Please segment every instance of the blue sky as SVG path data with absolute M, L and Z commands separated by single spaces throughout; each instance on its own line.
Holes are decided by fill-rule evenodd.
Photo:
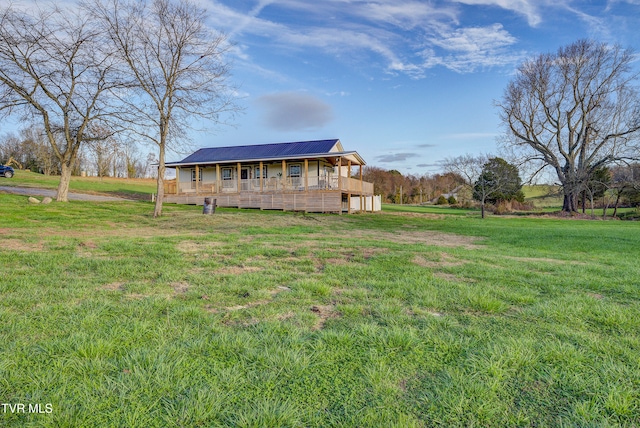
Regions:
M 193 135 L 196 146 L 217 146 L 339 138 L 347 150 L 357 150 L 370 165 L 416 174 L 438 172 L 441 159 L 468 153 L 497 153 L 496 139 L 502 132 L 493 101 L 500 98 L 517 65 L 524 59 L 540 53 L 551 52 L 580 38 L 591 38 L 640 50 L 640 0 L 583 1 L 577 0 L 459 0 L 455 1 L 381 0 L 199 0 L 209 10 L 211 26 L 225 32 L 236 45 L 232 57 L 233 80 L 238 84 L 244 113 L 234 119 L 235 127 L 217 127 L 215 133 Z
M 216 126 L 208 132 L 192 132 L 193 148 L 339 138 L 346 149 L 358 151 L 369 165 L 418 175 L 439 172 L 442 159 L 469 153 L 498 153 L 497 138 L 503 133 L 493 101 L 500 99 L 518 64 L 527 57 L 554 51 L 581 38 L 591 38 L 632 48 L 640 53 L 640 0 L 238 0 L 194 0 L 210 11 L 209 26 L 227 34 L 235 46 L 228 58 L 232 64 L 232 80 L 238 87 L 238 104 L 245 111 L 233 119 L 234 126 Z M 17 125 L 8 121 L 1 124 L 0 134 L 14 129 Z M 168 153 L 167 161 L 181 160 L 185 154 Z M 17 0 L 16 4 L 32 8 L 36 2 Z M 74 4 L 74 0 L 59 0 L 60 3 Z

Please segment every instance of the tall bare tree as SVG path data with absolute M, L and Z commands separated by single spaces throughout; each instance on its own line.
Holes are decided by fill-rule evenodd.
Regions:
M 530 161 L 538 161 L 554 170 L 563 188 L 564 196 L 563 211 L 573 212 L 577 210 L 577 198 L 595 170 L 619 160 L 637 158 L 640 129 L 640 112 L 638 92 L 634 82 L 638 76 L 631 68 L 634 57 L 632 51 L 588 40 L 581 40 L 559 49 L 557 53 L 540 55 L 523 63 L 517 71 L 516 77 L 509 83 L 502 100 L 498 105 L 501 112 L 501 118 L 508 131 L 507 146 L 516 147 L 528 155 Z
M 230 48 L 225 35 L 211 31 L 206 25 L 206 11 L 188 0 L 94 0 L 88 7 L 104 26 L 115 50 L 127 66 L 135 82 L 136 93 L 127 93 L 120 99 L 128 108 L 128 117 L 133 131 L 158 147 L 157 196 L 153 217 L 161 216 L 164 193 L 165 157 L 166 151 L 182 141 L 195 119 L 202 118 L 218 123 L 221 113 L 237 111 L 233 99 L 233 88 L 228 82 L 230 71 L 225 55 Z
M 106 49 L 100 30 L 89 16 L 77 10 L 62 9 L 55 7 L 38 9 L 33 13 L 21 11 L 11 5 L 0 9 L 0 113 L 7 115 L 17 115 L 26 120 L 36 120 L 40 123 L 60 165 L 61 176 L 56 197 L 57 201 L 67 201 L 70 178 L 82 145 L 92 138 L 88 131 L 91 124 L 106 121 L 109 112 L 108 95 L 116 80 L 110 79 L 115 65 L 112 54 Z

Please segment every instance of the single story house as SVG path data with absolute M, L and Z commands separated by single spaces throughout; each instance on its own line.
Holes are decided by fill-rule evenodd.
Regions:
M 373 195 L 373 184 L 362 180 L 362 171 L 365 162 L 356 151 L 345 151 L 339 139 L 225 147 L 202 148 L 178 162 L 167 162 L 166 167 L 176 169 L 176 179 L 165 181 L 165 201 L 171 203 L 196 204 L 202 205 L 205 197 L 215 197 L 217 206 L 314 212 L 334 212 L 375 211 L 380 210 L 380 198 Z

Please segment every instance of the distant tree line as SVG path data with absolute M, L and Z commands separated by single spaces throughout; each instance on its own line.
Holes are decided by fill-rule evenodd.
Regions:
M 458 174 L 449 172 L 432 174 L 416 175 L 409 174 L 405 175 L 396 170 L 386 170 L 382 168 L 373 166 L 366 166 L 363 172 L 363 180 L 373 183 L 374 187 L 374 193 L 382 196 L 383 202 L 389 203 L 406 204 L 417 204 L 430 202 L 436 200 L 439 196 L 453 192 L 464 184 L 464 179 Z
M 70 166 L 72 175 L 86 175 L 102 177 L 137 178 L 155 178 L 156 169 L 153 165 L 156 161 L 155 155 L 151 152 L 144 156 L 133 142 L 122 142 L 112 137 L 94 141 L 81 147 L 75 160 Z M 53 149 L 47 140 L 44 132 L 36 126 L 22 128 L 18 133 L 11 133 L 0 136 L 0 163 L 5 164 L 13 159 L 14 167 L 48 175 L 60 175 L 61 171 L 59 160 L 55 154 Z

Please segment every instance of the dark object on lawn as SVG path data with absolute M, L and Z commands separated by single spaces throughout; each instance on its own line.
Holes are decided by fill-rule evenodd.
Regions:
M 214 214 L 215 212 L 216 207 L 217 199 L 209 197 L 204 198 L 203 214 Z

